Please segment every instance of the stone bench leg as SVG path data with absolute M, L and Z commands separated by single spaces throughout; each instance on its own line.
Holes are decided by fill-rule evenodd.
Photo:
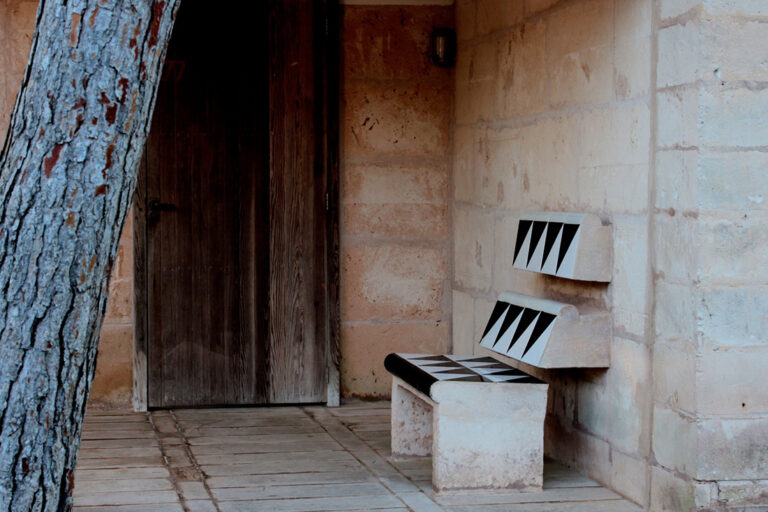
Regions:
M 414 391 L 398 377 L 393 376 L 391 409 L 391 451 L 393 456 L 426 456 L 431 453 L 433 440 L 432 433 L 432 426 L 433 422 L 432 413 L 433 405 L 416 396 Z
M 433 485 L 437 491 L 478 488 L 502 488 L 530 491 L 541 490 L 543 477 L 543 429 L 546 410 L 547 384 L 536 384 L 449 382 L 444 381 L 433 384 L 430 395 L 435 404 L 433 427 Z

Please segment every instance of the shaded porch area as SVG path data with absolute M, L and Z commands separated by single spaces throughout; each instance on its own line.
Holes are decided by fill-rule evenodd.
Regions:
M 616 512 L 641 510 L 617 494 L 551 459 L 545 462 L 543 493 L 514 493 L 481 491 L 435 495 L 431 488 L 431 458 L 391 460 L 389 453 L 390 419 L 389 402 L 352 402 L 339 408 L 309 407 L 173 410 L 145 413 L 89 411 L 85 421 L 75 484 L 75 509 L 84 512 L 103 511 L 108 512 L 363 511 L 519 511 Z

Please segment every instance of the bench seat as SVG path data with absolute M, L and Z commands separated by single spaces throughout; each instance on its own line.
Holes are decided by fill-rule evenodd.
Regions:
M 546 410 L 547 384 L 522 371 L 489 357 L 425 354 L 390 354 L 385 359 L 385 367 L 393 375 L 392 400 L 392 453 L 394 457 L 432 455 L 433 486 L 437 491 L 488 488 L 541 491 L 543 476 L 543 426 Z
M 465 382 L 509 382 L 543 384 L 543 382 L 520 370 L 489 357 L 457 355 L 413 354 L 393 353 L 386 357 L 384 363 L 386 369 L 392 374 L 398 377 L 425 395 L 431 396 L 430 390 L 434 383 L 442 381 Z

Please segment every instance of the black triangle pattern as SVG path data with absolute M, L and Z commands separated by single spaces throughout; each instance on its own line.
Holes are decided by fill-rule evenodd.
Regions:
M 543 332 L 548 328 L 551 323 L 555 320 L 556 316 L 542 311 L 540 314 L 527 345 L 522 354 L 523 358 L 530 349 L 536 342 Z
M 518 224 L 518 229 L 514 253 L 513 262 L 517 260 L 518 255 L 521 249 L 524 242 L 525 238 L 532 223 L 532 221 L 526 220 L 520 220 Z
M 533 321 L 540 312 L 532 309 L 525 308 L 522 313 L 520 321 L 507 349 L 508 353 L 514 345 Z
M 510 304 L 502 301 L 497 301 L 492 312 L 488 322 L 483 333 L 482 339 L 484 338 L 496 323 L 501 316 Z
M 558 257 L 556 272 L 558 271 L 571 244 L 580 226 L 579 224 L 564 224 L 562 230 L 563 232 Z
M 508 311 L 505 316 L 498 334 L 493 344 L 493 348 L 506 332 L 523 309 L 522 307 L 510 303 L 510 307 Z
M 562 227 L 563 223 L 557 222 L 549 222 L 545 239 L 545 243 L 543 253 L 542 264 L 542 268 L 553 247 L 556 240 L 557 236 L 560 231 Z
M 488 357 L 467 357 L 454 361 L 451 356 L 439 355 L 390 354 L 385 357 L 384 364 L 386 369 L 423 393 L 429 395 L 432 384 L 439 381 L 509 382 L 513 382 L 543 384 L 543 382 L 518 369 L 496 361 L 502 370 L 490 375 L 481 374 L 473 369 L 473 363 L 481 363 L 487 361 Z M 445 363 L 457 363 L 461 368 L 447 370 L 431 370 L 429 366 L 423 364 L 424 360 L 433 361 L 441 361 Z
M 530 264 L 530 262 L 540 239 L 542 235 L 547 224 L 547 222 L 541 221 L 534 221 L 533 223 L 532 232 L 531 243 L 530 243 L 526 265 Z

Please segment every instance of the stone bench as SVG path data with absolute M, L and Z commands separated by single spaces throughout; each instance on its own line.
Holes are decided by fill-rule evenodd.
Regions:
M 546 410 L 547 384 L 519 370 L 488 357 L 445 355 L 391 354 L 385 358 L 385 367 L 393 376 L 392 399 L 392 452 L 394 456 L 432 456 L 433 472 L 433 485 L 437 491 L 474 488 L 504 488 L 525 491 L 541 490 L 543 475 L 543 426 Z

